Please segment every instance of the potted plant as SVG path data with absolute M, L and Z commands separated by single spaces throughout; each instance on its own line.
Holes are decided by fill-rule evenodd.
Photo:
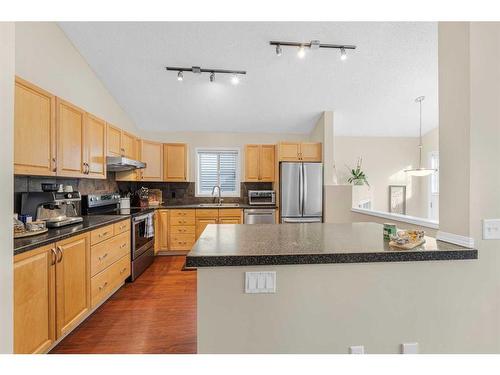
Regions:
M 350 169 L 350 176 L 347 181 L 351 184 L 356 185 L 366 185 L 370 187 L 365 174 L 361 169 L 362 165 L 362 156 L 357 159 L 356 167 L 355 168 L 351 168 L 347 167 Z

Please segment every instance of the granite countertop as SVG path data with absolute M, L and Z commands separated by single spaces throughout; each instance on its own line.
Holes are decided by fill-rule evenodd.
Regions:
M 426 237 L 426 243 L 411 250 L 403 250 L 391 247 L 383 238 L 383 225 L 375 223 L 352 223 L 346 224 L 311 223 L 301 224 L 209 225 L 186 257 L 186 267 L 205 267 L 298 264 L 345 263 L 422 261 L 478 259 L 478 250 L 438 241 L 434 238 Z
M 14 256 L 30 250 L 76 235 L 104 226 L 130 218 L 128 215 L 94 215 L 92 216 L 83 216 L 83 222 L 65 227 L 50 229 L 46 233 L 34 236 L 17 239 L 14 239 Z

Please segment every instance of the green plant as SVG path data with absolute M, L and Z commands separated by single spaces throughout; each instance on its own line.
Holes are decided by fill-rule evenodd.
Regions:
M 356 168 L 347 168 L 351 170 L 350 171 L 351 176 L 348 178 L 348 182 L 351 184 L 361 185 L 366 184 L 369 188 L 370 186 L 367 179 L 367 178 L 365 174 L 361 169 L 362 165 L 362 157 L 359 157 L 356 164 Z

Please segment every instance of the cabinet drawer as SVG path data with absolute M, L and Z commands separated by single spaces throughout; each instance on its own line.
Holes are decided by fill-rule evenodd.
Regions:
M 113 237 L 114 233 L 114 225 L 112 224 L 107 226 L 91 231 L 91 245 L 94 245 L 112 237 Z
M 217 218 L 219 214 L 219 210 L 217 209 L 196 209 L 196 217 L 202 217 Z
M 187 217 L 170 217 L 170 225 L 173 226 L 194 226 L 195 224 L 195 219 L 194 214 L 193 216 Z
M 93 276 L 100 272 L 117 260 L 130 253 L 130 233 L 125 232 L 91 247 L 91 276 Z
M 193 234 L 175 234 L 171 236 L 170 241 L 170 249 L 173 250 L 190 250 L 194 244 L 195 242 L 195 235 Z
M 127 220 L 119 222 L 115 224 L 114 225 L 114 234 L 115 236 L 122 233 L 131 231 L 130 230 L 130 226 L 131 224 L 130 220 Z
M 108 297 L 110 293 L 130 275 L 130 254 L 128 254 L 98 274 L 91 278 L 91 302 L 92 308 Z
M 173 218 L 194 218 L 195 216 L 195 210 L 193 209 L 185 210 L 173 209 L 171 210 L 170 211 L 170 217 Z
M 194 234 L 195 232 L 195 226 L 171 226 L 170 231 L 171 236 L 178 234 Z
M 219 212 L 219 217 L 240 217 L 241 215 L 241 209 L 220 209 Z

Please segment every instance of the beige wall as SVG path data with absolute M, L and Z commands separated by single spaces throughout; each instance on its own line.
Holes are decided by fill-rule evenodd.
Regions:
M 420 177 L 410 177 L 404 170 L 418 165 L 418 138 L 410 137 L 345 137 L 339 136 L 334 138 L 334 153 L 339 183 L 346 183 L 349 176 L 349 171 L 347 167 L 355 167 L 356 161 L 359 156 L 363 157 L 363 168 L 370 184 L 370 188 L 362 189 L 363 193 L 359 195 L 358 199 L 367 198 L 372 198 L 372 209 L 385 212 L 389 212 L 389 185 L 406 185 L 407 199 L 407 215 L 419 217 L 427 217 L 427 206 L 423 202 L 421 197 L 423 185 Z M 437 132 L 433 132 L 426 138 L 437 137 Z M 433 139 L 432 143 L 436 143 Z
M 143 138 L 165 142 L 180 142 L 189 144 L 189 158 L 190 162 L 189 171 L 189 181 L 196 181 L 196 170 L 195 166 L 196 160 L 196 148 L 213 147 L 224 147 L 239 148 L 241 157 L 241 179 L 244 180 L 245 171 L 244 160 L 244 145 L 253 143 L 258 144 L 275 144 L 281 141 L 300 141 L 308 139 L 308 135 L 302 134 L 261 133 L 248 133 L 206 132 L 162 132 L 164 133 L 143 132 Z
M 0 205 L 2 209 L 0 213 L 0 322 L 0 353 L 12 353 L 13 347 L 13 325 L 12 298 L 13 282 L 12 278 L 13 244 L 12 221 L 13 203 L 12 199 L 13 193 L 13 120 L 14 98 L 14 50 L 15 34 L 14 23 L 6 22 L 0 22 L 0 59 L 1 63 L 0 76 L 0 126 L 2 133 L 0 137 L 0 159 L 3 165 L 0 169 L 0 181 L 2 181 L 0 192 Z
M 310 135 L 310 141 L 323 143 L 322 144 L 324 174 L 324 185 L 332 185 L 334 181 L 334 163 L 335 165 L 334 156 L 334 119 L 332 111 L 324 111 L 319 119 Z
M 133 133 L 138 133 L 136 126 L 111 95 L 94 72 L 55 22 L 16 22 L 15 72 L 19 76 L 77 105 L 103 119 Z

